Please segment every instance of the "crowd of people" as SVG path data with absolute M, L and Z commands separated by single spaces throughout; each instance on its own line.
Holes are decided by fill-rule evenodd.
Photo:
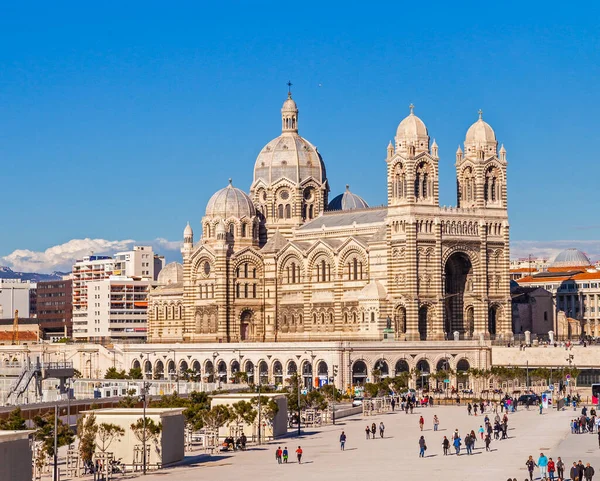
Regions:
M 568 479 L 572 481 L 592 481 L 595 471 L 589 462 L 585 464 L 580 460 L 574 461 L 565 478 L 566 467 L 560 456 L 557 458 L 556 462 L 550 457 L 545 456 L 544 453 L 540 453 L 537 463 L 530 454 L 525 464 L 529 475 L 529 481 L 533 481 L 535 468 L 539 468 L 540 479 L 554 481 L 554 480 L 561 481 Z M 516 481 L 509 478 L 508 481 Z

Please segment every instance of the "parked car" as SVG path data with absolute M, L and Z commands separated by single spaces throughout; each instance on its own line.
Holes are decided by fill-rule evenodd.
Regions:
M 363 398 L 361 397 L 355 397 L 353 400 L 352 405 L 355 407 L 362 406 L 363 402 Z
M 537 404 L 541 401 L 540 397 L 535 394 L 522 394 L 518 399 L 518 403 L 522 405 L 533 405 Z

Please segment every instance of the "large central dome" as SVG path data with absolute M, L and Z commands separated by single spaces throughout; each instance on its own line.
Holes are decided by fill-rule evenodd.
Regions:
M 256 160 L 254 172 L 254 185 L 261 180 L 266 184 L 270 185 L 284 178 L 298 185 L 312 176 L 319 183 L 326 181 L 326 175 L 324 163 L 316 148 L 307 140 L 298 135 L 298 110 L 295 102 L 289 93 L 281 111 L 282 115 L 282 134 L 268 143 L 261 151 Z

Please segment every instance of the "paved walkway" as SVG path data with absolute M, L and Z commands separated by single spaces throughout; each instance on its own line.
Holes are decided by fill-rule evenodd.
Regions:
M 486 452 L 483 443 L 478 440 L 474 455 L 444 456 L 441 444 L 444 434 L 450 438 L 456 427 L 463 436 L 472 429 L 476 431 L 483 422 L 483 416 L 468 416 L 465 407 L 435 407 L 415 410 L 414 414 L 395 413 L 365 418 L 358 416 L 341 420 L 340 425 L 326 427 L 300 438 L 292 437 L 244 452 L 226 453 L 205 458 L 197 464 L 168 469 L 146 476 L 146 481 L 165 480 L 183 481 L 205 479 L 224 481 L 237 481 L 241 479 L 305 481 L 335 481 L 388 479 L 396 473 L 406 479 L 431 479 L 438 474 L 445 481 L 462 481 L 505 480 L 509 477 L 522 481 L 528 476 L 524 463 L 530 453 L 536 460 L 541 451 L 555 460 L 560 455 L 568 468 L 574 460 L 581 459 L 592 464 L 600 474 L 600 452 L 597 434 L 570 435 L 569 423 L 574 411 L 546 412 L 540 416 L 535 409 L 523 410 L 509 416 L 509 440 L 491 442 L 492 452 Z M 385 438 L 365 440 L 365 425 L 381 421 L 386 425 Z M 424 435 L 428 446 L 425 459 L 418 458 L 418 441 L 420 434 L 418 420 L 421 413 L 425 419 Z M 276 463 L 274 453 L 277 446 L 287 446 L 290 451 L 290 464 L 281 466 Z M 345 452 L 340 452 L 338 438 L 343 428 L 348 437 Z M 293 454 L 298 444 L 302 445 L 304 455 L 302 465 L 298 465 Z M 440 418 L 440 431 L 435 433 L 431 427 L 434 413 Z

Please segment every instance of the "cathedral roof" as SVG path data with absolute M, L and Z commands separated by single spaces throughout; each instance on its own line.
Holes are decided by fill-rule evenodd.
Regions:
M 247 194 L 238 188 L 233 187 L 231 179 L 230 178 L 228 186 L 216 192 L 210 199 L 206 208 L 206 216 L 213 217 L 218 217 L 225 219 L 232 217 L 240 218 L 245 217 L 253 217 L 255 214 L 255 208 L 253 202 Z
M 378 207 L 376 208 L 360 209 L 345 211 L 333 211 L 326 213 L 307 223 L 300 227 L 298 231 L 305 231 L 314 229 L 318 229 L 334 227 L 347 227 L 352 226 L 355 222 L 357 225 L 374 224 L 384 223 L 388 212 L 386 207 Z
M 268 240 L 262 248 L 261 251 L 265 253 L 272 253 L 277 252 L 287 245 L 288 241 L 277 229 L 276 231 Z
M 331 211 L 338 210 L 345 210 L 362 209 L 370 207 L 365 200 L 361 197 L 351 192 L 348 185 L 346 185 L 346 190 L 331 200 L 328 205 L 327 210 Z
M 465 152 L 473 152 L 477 150 L 482 149 L 487 152 L 495 151 L 497 144 L 495 133 L 491 126 L 482 119 L 482 112 L 480 109 L 479 113 L 479 117 L 477 121 L 471 125 L 466 134 L 465 141 Z

